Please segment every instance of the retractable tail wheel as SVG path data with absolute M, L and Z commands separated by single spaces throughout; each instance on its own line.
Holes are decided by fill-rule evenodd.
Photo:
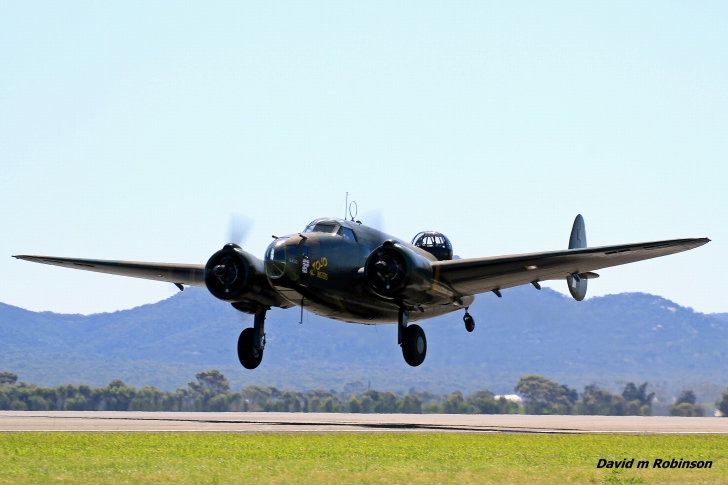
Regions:
M 256 349 L 254 345 L 254 328 L 246 328 L 240 335 L 238 341 L 238 348 L 237 346 L 239 360 L 243 367 L 247 369 L 255 369 L 261 363 L 263 355 L 263 349 L 261 348 Z
M 415 367 L 420 365 L 425 360 L 427 348 L 427 343 L 425 333 L 418 325 L 411 325 L 405 328 L 402 344 L 402 350 L 405 361 L 411 366 Z
M 468 332 L 473 332 L 473 331 L 475 327 L 475 322 L 473 318 L 470 314 L 466 313 L 463 318 L 464 324 L 465 322 L 465 327 Z

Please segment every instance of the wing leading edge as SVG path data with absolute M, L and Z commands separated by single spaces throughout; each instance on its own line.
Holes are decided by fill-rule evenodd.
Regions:
M 120 261 L 64 258 L 29 255 L 17 255 L 13 258 L 44 264 L 95 272 L 132 277 L 195 286 L 205 287 L 204 276 L 204 265 L 175 264 Z
M 433 264 L 436 278 L 449 285 L 454 290 L 462 295 L 470 295 L 522 285 L 540 281 L 564 279 L 569 275 L 583 273 L 600 269 L 668 255 L 696 248 L 709 242 L 709 238 L 694 238 L 588 248 L 495 257 L 440 261 Z

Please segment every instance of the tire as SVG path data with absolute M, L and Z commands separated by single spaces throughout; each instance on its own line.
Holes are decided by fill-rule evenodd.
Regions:
M 468 332 L 472 332 L 474 330 L 475 326 L 475 322 L 472 316 L 468 315 L 463 318 L 465 325 L 465 327 Z
M 255 369 L 260 365 L 263 355 L 263 349 L 255 349 L 253 344 L 254 336 L 254 328 L 247 328 L 241 332 L 238 340 L 238 344 L 237 348 L 239 361 L 245 369 Z
M 402 349 L 404 359 L 410 366 L 415 367 L 423 363 L 425 359 L 427 350 L 427 343 L 425 333 L 418 325 L 411 325 L 406 328 L 403 338 Z

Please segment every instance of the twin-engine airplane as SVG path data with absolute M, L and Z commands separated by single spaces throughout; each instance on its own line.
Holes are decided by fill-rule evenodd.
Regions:
M 709 242 L 708 238 L 672 240 L 591 248 L 587 248 L 584 220 L 579 214 L 574 222 L 567 250 L 473 259 L 453 259 L 452 243 L 443 234 L 432 231 L 421 232 L 409 243 L 352 220 L 325 218 L 314 220 L 300 233 L 277 238 L 269 245 L 262 261 L 231 242 L 210 257 L 206 265 L 191 265 L 78 259 L 25 255 L 13 257 L 29 261 L 91 271 L 169 282 L 181 289 L 186 285 L 205 287 L 217 298 L 230 303 L 239 311 L 254 315 L 254 327 L 243 330 L 238 340 L 238 358 L 245 368 L 254 369 L 261 363 L 266 340 L 264 326 L 266 312 L 274 307 L 289 308 L 297 305 L 321 316 L 352 323 L 373 324 L 398 323 L 398 343 L 406 362 L 413 367 L 424 362 L 427 349 L 426 333 L 417 325 L 408 322 L 431 318 L 463 309 L 466 331 L 472 332 L 476 323 L 467 310 L 478 293 L 492 292 L 500 298 L 502 289 L 529 284 L 540 290 L 540 281 L 566 279 L 571 296 L 580 301 L 586 296 L 588 280 L 599 277 L 594 270 L 667 255 L 692 249 Z

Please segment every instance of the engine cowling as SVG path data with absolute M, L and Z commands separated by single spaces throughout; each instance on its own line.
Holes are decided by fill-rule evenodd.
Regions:
M 234 302 L 242 299 L 249 291 L 248 278 L 255 264 L 252 256 L 244 252 L 238 245 L 230 243 L 224 246 L 222 250 L 218 251 L 211 256 L 205 267 L 205 284 L 212 295 L 221 300 Z
M 237 244 L 229 243 L 220 250 L 212 255 L 205 266 L 205 285 L 212 295 L 221 300 L 231 302 L 236 309 L 248 313 L 254 313 L 258 308 L 275 306 L 288 307 L 285 302 L 269 284 L 263 269 L 263 262 L 254 256 L 242 250 Z
M 397 242 L 389 240 L 370 254 L 365 263 L 365 277 L 373 291 L 382 297 L 390 299 L 399 298 L 404 298 L 417 303 L 422 303 L 431 301 L 433 297 L 427 292 L 433 287 L 434 281 L 432 267 L 427 260 L 410 249 Z

